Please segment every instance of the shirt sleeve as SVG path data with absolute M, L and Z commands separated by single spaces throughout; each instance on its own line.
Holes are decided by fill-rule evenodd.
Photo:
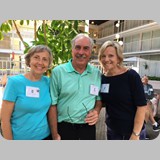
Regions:
M 98 84 L 99 82 L 99 93 L 97 97 L 96 95 L 96 100 L 101 100 L 101 98 L 102 100 L 100 91 L 101 89 L 101 80 L 102 74 L 98 69 L 97 80 L 98 82 L 99 80 Z
M 52 102 L 52 105 L 56 105 L 58 100 L 58 92 L 59 94 L 58 89 L 58 72 L 55 72 L 57 71 L 53 69 L 52 72 L 50 80 L 50 90 Z
M 133 86 L 134 90 L 132 90 L 134 99 L 134 102 L 136 106 L 145 106 L 146 105 L 146 101 L 143 85 L 141 79 L 139 75 L 140 74 L 135 73 L 132 78 L 133 78 L 132 81 L 134 82 L 132 88 Z
M 10 77 L 8 77 L 7 83 L 4 89 L 3 98 L 3 100 L 12 101 L 10 102 L 15 102 L 17 97 L 17 93 L 16 86 L 18 86 L 18 83 L 17 85 L 15 80 L 14 82 L 14 79 Z

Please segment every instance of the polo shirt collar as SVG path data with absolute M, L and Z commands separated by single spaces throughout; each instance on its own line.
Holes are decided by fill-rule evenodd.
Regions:
M 72 64 L 72 60 L 71 58 L 67 64 L 66 62 L 66 66 L 67 72 L 77 72 L 74 68 Z M 87 66 L 84 72 L 85 73 L 92 73 L 92 69 L 90 65 L 88 63 Z

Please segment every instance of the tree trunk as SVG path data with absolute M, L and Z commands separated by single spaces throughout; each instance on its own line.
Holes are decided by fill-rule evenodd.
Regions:
M 15 27 L 17 33 L 25 48 L 27 47 L 25 44 L 23 39 L 19 31 L 16 23 L 14 19 L 13 22 L 13 23 Z
M 43 29 L 45 41 L 46 46 L 47 44 L 46 31 L 45 22 L 45 20 L 43 20 Z
M 34 21 L 34 39 L 36 42 L 37 36 L 36 32 L 37 30 L 37 23 L 35 19 Z

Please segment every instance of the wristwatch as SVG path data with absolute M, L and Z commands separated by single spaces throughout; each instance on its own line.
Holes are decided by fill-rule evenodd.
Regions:
M 140 133 L 137 133 L 133 131 L 132 133 L 136 136 L 140 136 Z

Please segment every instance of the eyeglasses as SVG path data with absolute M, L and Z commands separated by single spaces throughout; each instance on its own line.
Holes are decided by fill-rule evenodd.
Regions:
M 76 117 L 78 120 L 80 120 L 84 119 L 84 117 L 88 114 L 88 110 L 85 104 L 83 102 L 82 104 L 84 108 L 85 112 L 86 113 L 84 113 L 80 116 Z M 72 122 L 73 122 L 73 118 L 70 116 L 69 109 L 69 105 L 67 108 L 67 114 L 69 118 L 71 121 Z M 81 110 L 79 112 L 83 110 L 81 108 Z M 74 117 L 74 118 L 75 118 L 75 117 Z

